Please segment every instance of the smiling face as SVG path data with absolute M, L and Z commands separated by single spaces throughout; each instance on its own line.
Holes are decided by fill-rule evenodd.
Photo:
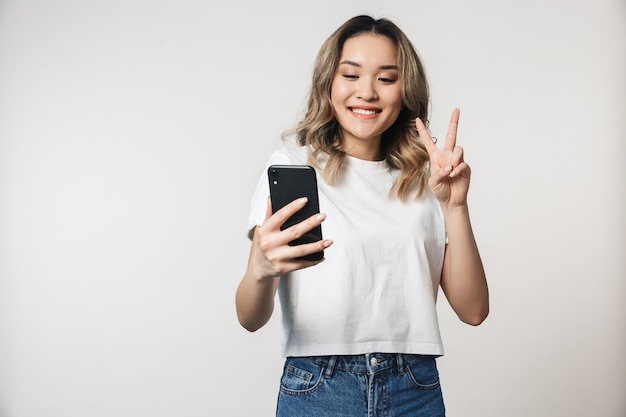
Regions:
M 385 36 L 369 34 L 360 34 L 345 41 L 338 67 L 333 79 L 331 90 L 331 100 L 335 116 L 341 128 L 343 142 L 340 148 L 348 154 L 363 159 L 379 159 L 381 135 L 395 122 L 403 106 L 402 95 L 402 84 L 399 77 L 397 54 L 397 49 L 393 42 Z

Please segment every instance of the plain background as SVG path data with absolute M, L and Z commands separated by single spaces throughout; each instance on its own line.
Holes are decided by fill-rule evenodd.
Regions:
M 470 200 L 473 223 L 488 275 L 492 300 L 491 316 L 478 329 L 459 323 L 442 297 L 439 307 L 446 354 L 439 362 L 449 417 L 514 416 L 622 417 L 626 415 L 626 266 L 624 158 L 626 154 L 626 6 L 623 0 L 435 1 L 331 1 L 297 2 L 277 0 L 239 2 L 183 1 L 5 0 L 0 3 L 0 403 L 1 417 L 272 416 L 282 362 L 279 356 L 278 313 L 262 330 L 250 335 L 236 323 L 233 293 L 245 268 L 249 244 L 245 235 L 250 197 L 271 149 L 280 145 L 279 134 L 294 124 L 303 107 L 315 54 L 326 37 L 346 19 L 362 12 L 393 19 L 408 34 L 425 62 L 432 88 L 432 132 L 442 137 L 453 107 L 462 108 L 459 141 L 474 172 Z

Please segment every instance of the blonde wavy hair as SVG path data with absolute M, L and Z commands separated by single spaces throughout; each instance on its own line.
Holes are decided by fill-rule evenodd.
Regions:
M 312 79 L 312 84 L 308 97 L 304 116 L 296 126 L 283 134 L 283 139 L 294 134 L 299 145 L 308 146 L 312 149 L 308 163 L 320 169 L 319 156 L 324 153 L 328 155 L 328 159 L 322 170 L 324 179 L 331 184 L 338 182 L 345 153 L 339 149 L 342 143 L 341 129 L 335 117 L 331 99 L 331 87 L 346 40 L 359 34 L 368 33 L 384 36 L 390 39 L 397 48 L 399 75 L 402 87 L 403 108 L 393 125 L 382 134 L 381 155 L 390 167 L 401 171 L 401 175 L 391 188 L 390 195 L 405 200 L 411 192 L 417 189 L 417 199 L 421 196 L 427 186 L 429 156 L 419 137 L 414 121 L 417 116 L 428 126 L 429 88 L 424 68 L 414 47 L 401 29 L 388 19 L 375 19 L 369 16 L 362 15 L 351 18 L 341 26 L 324 42 L 316 58 Z

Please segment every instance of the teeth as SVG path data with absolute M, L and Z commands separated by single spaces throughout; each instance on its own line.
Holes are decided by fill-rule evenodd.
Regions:
M 375 110 L 368 110 L 356 108 L 354 108 L 353 107 L 352 112 L 359 114 L 366 115 L 370 115 L 375 114 L 378 112 Z

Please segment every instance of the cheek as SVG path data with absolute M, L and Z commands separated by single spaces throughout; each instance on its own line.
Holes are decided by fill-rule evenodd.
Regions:
M 330 97 L 333 108 L 334 109 L 336 108 L 337 96 L 337 91 L 338 91 L 336 86 L 334 82 L 331 87 Z
M 331 101 L 334 103 L 338 103 L 346 99 L 349 94 L 346 84 L 341 82 L 341 80 L 336 80 L 332 82 L 331 91 Z
M 390 93 L 388 97 L 389 102 L 394 103 L 394 106 L 400 108 L 400 110 L 403 106 L 402 90 L 398 89 L 394 91 L 390 91 Z

